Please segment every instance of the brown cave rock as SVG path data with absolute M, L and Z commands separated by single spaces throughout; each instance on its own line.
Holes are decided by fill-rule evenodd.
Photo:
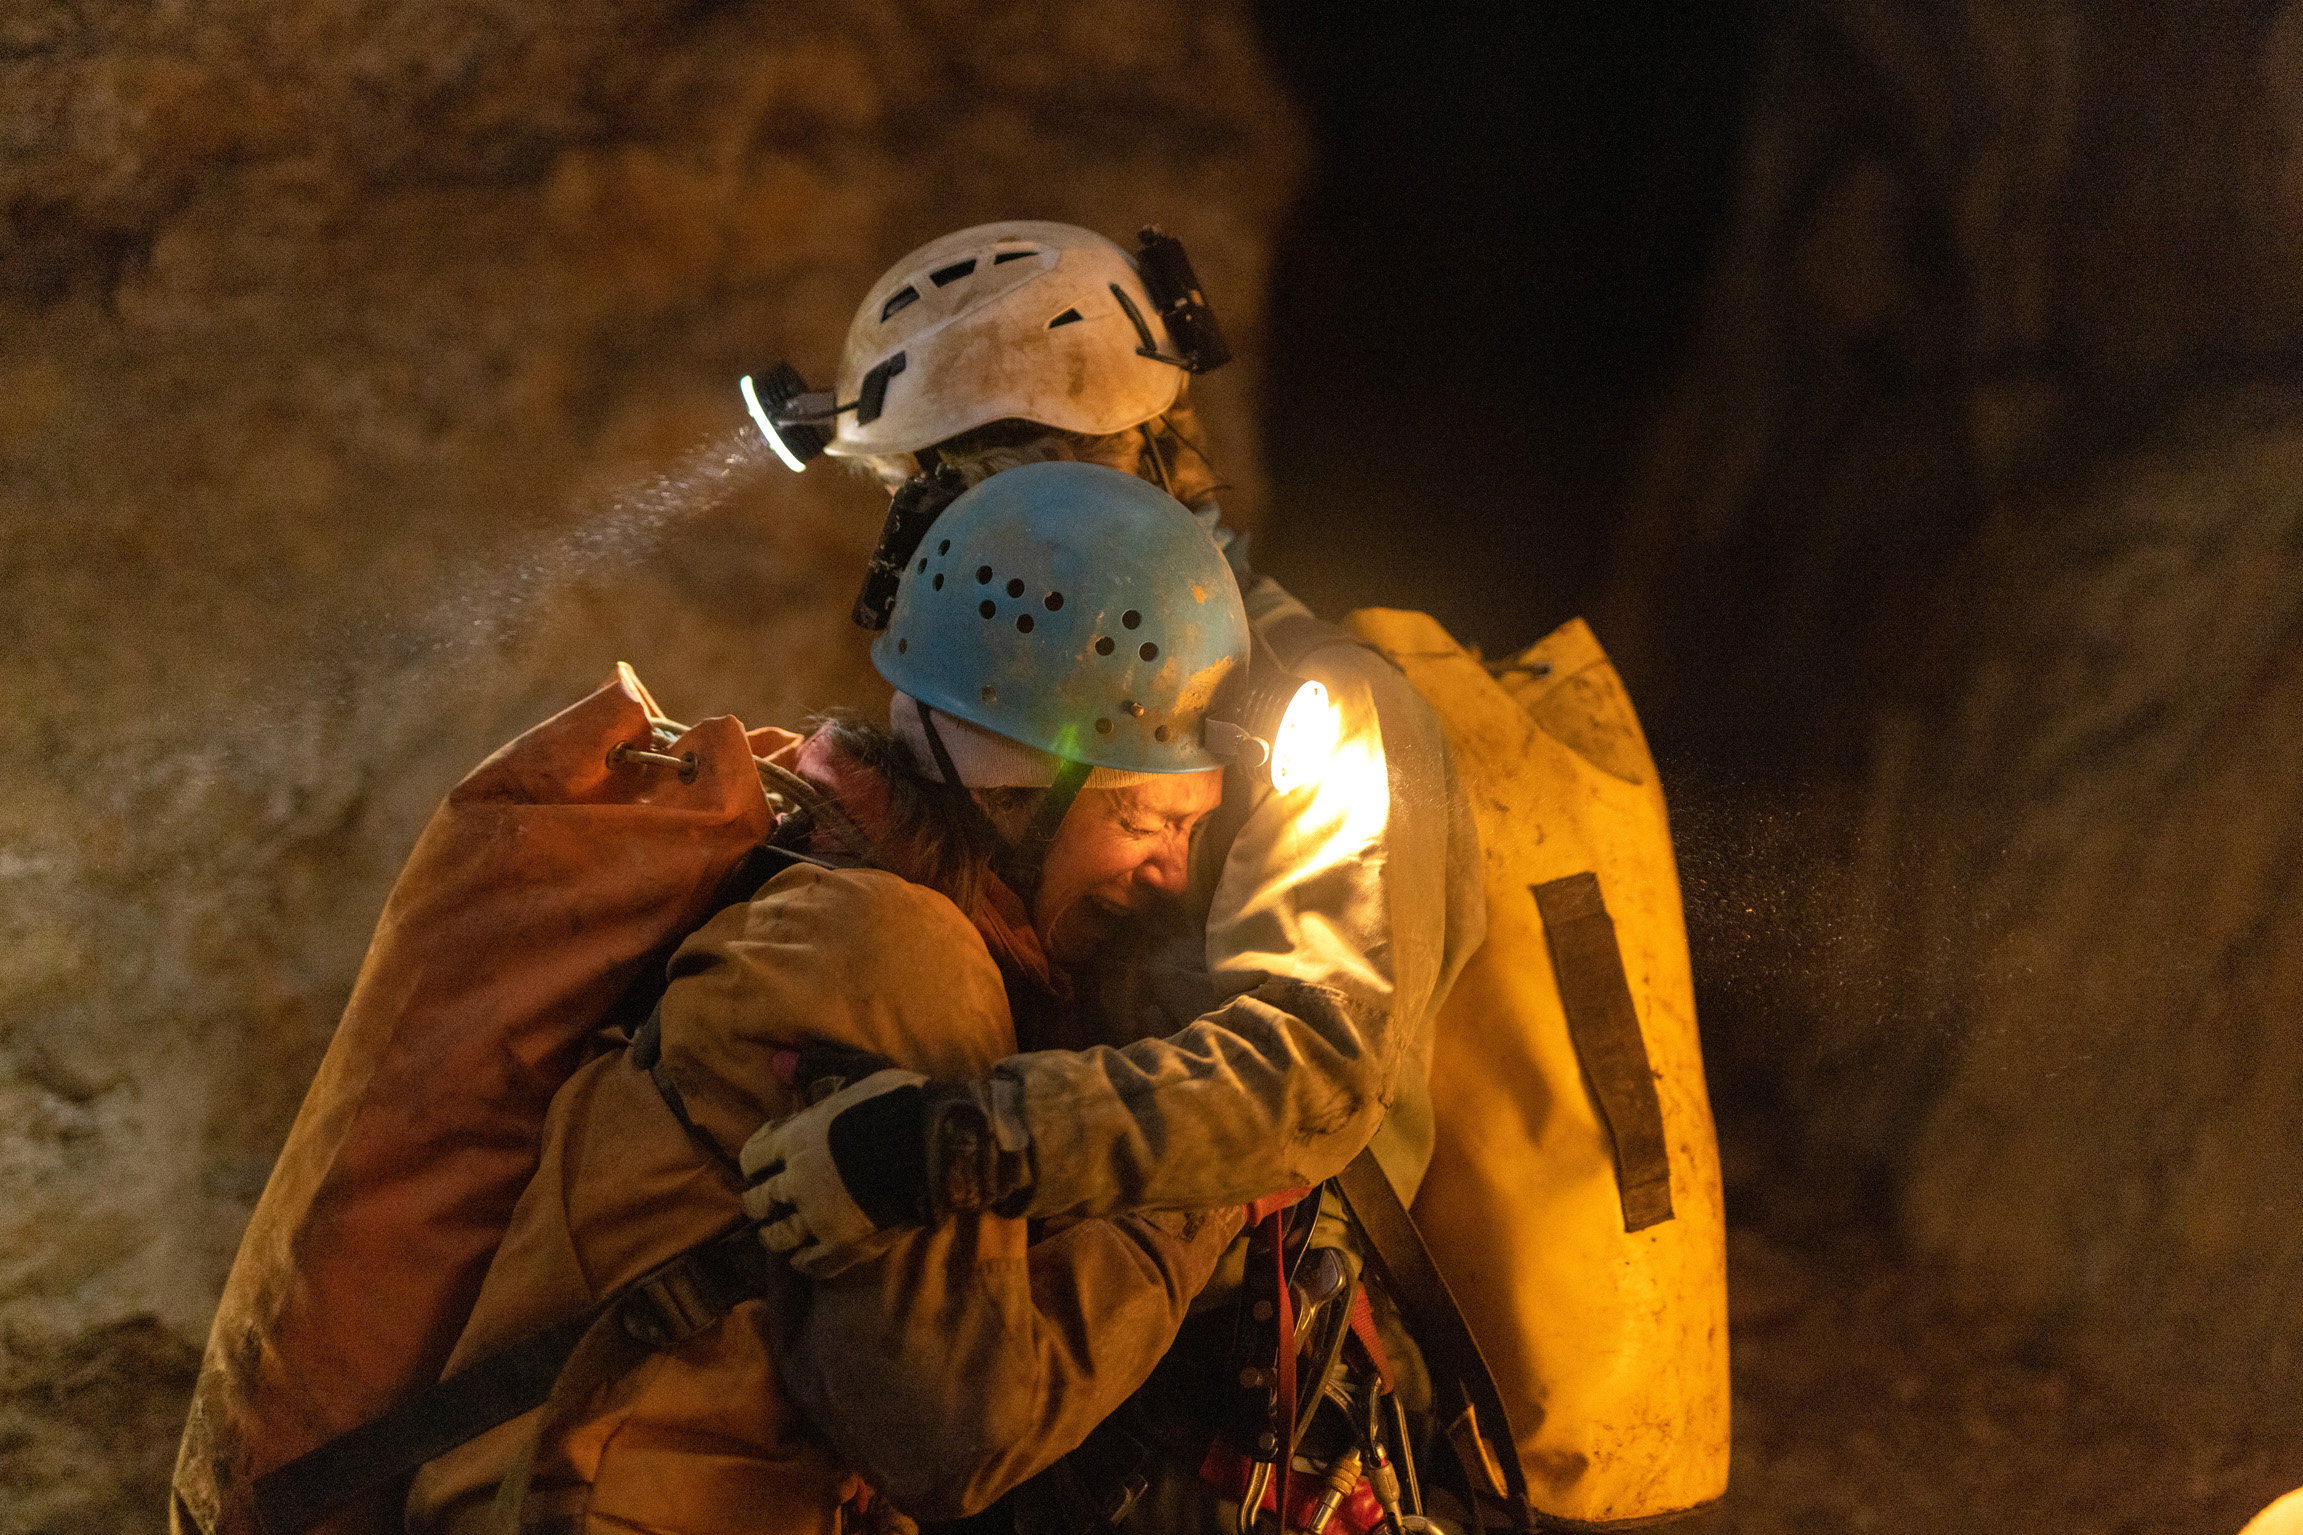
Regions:
M 1246 362 L 1196 396 L 1245 516 L 1260 480 L 1250 418 L 1263 263 L 1303 153 L 1238 3 L 738 6 L 647 0 L 411 0 L 155 7 L 118 0 L 25 0 L 0 12 L 0 629 L 10 702 L 0 721 L 0 1209 L 0 1308 L 11 1344 L 0 1532 L 159 1529 L 158 1467 L 181 1416 L 186 1369 L 250 1205 L 329 1035 L 387 884 L 433 802 L 489 748 L 632 662 L 674 712 L 770 723 L 885 697 L 845 616 L 885 502 L 832 465 L 797 480 L 752 452 L 734 378 L 781 355 L 826 375 L 854 304 L 886 263 L 931 235 L 994 217 L 1065 218 L 1122 238 L 1149 220 L 1183 234 Z M 72 1405 L 88 1349 L 104 1353 L 108 1428 Z

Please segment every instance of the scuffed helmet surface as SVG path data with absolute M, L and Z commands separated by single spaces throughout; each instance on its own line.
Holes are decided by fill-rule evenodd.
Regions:
M 1201 725 L 1217 688 L 1248 656 L 1248 626 L 1235 580 L 1212 539 L 1177 501 L 1140 479 L 1102 466 L 1064 462 L 1027 465 L 993 476 L 957 498 L 930 529 L 900 586 L 889 626 L 873 645 L 873 661 L 887 681 L 933 707 L 1062 757 L 1131 772 L 1189 772 L 1221 766 L 1202 746 Z

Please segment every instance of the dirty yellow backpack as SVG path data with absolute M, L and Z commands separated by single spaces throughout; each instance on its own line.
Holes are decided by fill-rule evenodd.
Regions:
M 1438 1123 L 1436 1152 L 1411 1212 L 1490 1369 L 1509 1416 L 1529 1499 L 1545 1521 L 1571 1528 L 1661 1519 L 1715 1501 L 1725 1490 L 1730 1442 L 1723 1208 L 1717 1149 L 1702 1069 L 1683 916 L 1663 797 L 1645 740 L 1613 666 L 1580 619 L 1503 664 L 1485 663 L 1423 613 L 1368 608 L 1347 616 L 1343 627 L 1396 663 L 1438 715 L 1480 828 L 1489 934 L 1456 983 L 1438 1019 L 1430 1079 Z

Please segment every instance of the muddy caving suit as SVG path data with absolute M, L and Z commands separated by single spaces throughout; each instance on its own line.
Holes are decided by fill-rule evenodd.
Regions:
M 1237 769 L 1227 776 L 1225 803 L 1194 848 L 1194 924 L 1183 942 L 1141 964 L 1100 1019 L 1106 1043 L 1018 1055 L 993 1068 L 985 1098 L 1007 1144 L 1028 1144 L 1034 1178 L 1023 1213 L 1040 1218 L 1227 1206 L 1323 1183 L 1367 1147 L 1404 1205 L 1412 1200 L 1433 1152 L 1428 1073 L 1434 1015 L 1486 930 L 1478 838 L 1435 715 L 1395 666 L 1313 617 L 1270 579 L 1253 580 L 1244 595 L 1256 642 L 1297 673 L 1325 684 L 1345 720 L 1339 752 L 1320 788 L 1281 797 Z M 1199 1449 L 1172 1442 L 1132 1526 L 1160 1530 L 1188 1527 L 1213 1513 L 1197 1482 Z M 1245 1258 L 1242 1238 L 1195 1309 L 1205 1339 L 1223 1336 Z M 1376 1299 L 1406 1403 L 1424 1394 L 1416 1351 Z M 1329 1199 L 1314 1244 L 1356 1246 Z
M 1029 1216 L 1085 1216 L 1125 1209 L 1214 1207 L 1323 1181 L 1370 1144 L 1402 1199 L 1411 1199 L 1430 1157 L 1432 1133 L 1427 1081 L 1432 1017 L 1485 930 L 1477 835 L 1435 717 L 1403 676 L 1384 659 L 1315 619 L 1271 580 L 1259 579 L 1244 594 L 1257 643 L 1326 687 L 1345 717 L 1337 761 L 1320 787 L 1285 797 L 1229 774 L 1225 802 L 1194 861 L 1206 936 L 1193 955 L 1170 959 L 1120 1027 L 1161 1032 L 1117 1045 L 1015 1056 L 993 1069 L 991 1106 L 1033 1149 Z
M 532 1452 L 528 1517 L 581 1517 L 569 1532 L 822 1528 L 865 1487 L 930 1521 L 972 1510 L 1071 1449 L 1148 1377 L 1240 1226 L 1235 1207 L 1275 1191 L 1319 1185 L 1367 1146 L 1406 1202 L 1431 1154 L 1427 1071 L 1433 1013 L 1484 930 L 1476 838 L 1435 720 L 1396 669 L 1321 625 L 1269 580 L 1246 594 L 1258 641 L 1328 688 L 1345 717 L 1337 767 L 1321 790 L 1283 799 L 1236 779 L 1194 871 L 1205 936 L 1148 964 L 1102 1021 L 1111 1043 L 1015 1055 L 1010 1021 L 958 982 L 949 959 L 894 960 L 960 946 L 905 910 L 942 899 L 883 875 L 792 870 L 683 947 L 662 1010 L 663 1055 L 701 1127 L 730 1154 L 759 1123 L 799 1106 L 768 1069 L 774 1052 L 808 1040 L 866 1050 L 949 1081 L 987 1080 L 995 1119 L 1031 1146 L 1034 1181 L 1021 1219 L 973 1216 L 903 1236 L 892 1253 L 827 1281 L 799 1282 L 771 1264 L 772 1294 L 625 1374 L 590 1408 L 551 1403 L 427 1467 L 409 1504 L 413 1534 L 483 1531 L 498 1482 Z M 733 1186 L 668 1115 L 654 1083 L 621 1053 L 589 1064 L 556 1100 L 541 1172 L 522 1203 L 450 1369 L 583 1307 L 736 1220 Z M 869 999 L 921 965 L 939 979 L 898 1008 Z M 1188 1495 L 1191 1467 L 1177 1464 L 1143 1516 Z
M 577 1348 L 548 1403 L 436 1459 L 418 1475 L 406 1512 L 411 1535 L 469 1535 L 501 1529 L 500 1484 L 524 1481 L 520 1526 L 559 1535 L 690 1535 L 851 1530 L 874 1496 L 926 1519 L 971 1512 L 1075 1444 L 1147 1375 L 1240 1224 L 1237 1210 L 1040 1222 L 978 1214 L 895 1235 L 888 1251 L 830 1280 L 802 1281 L 774 1262 L 758 1266 L 767 1290 L 669 1349 L 644 1350 L 603 1326 Z M 747 903 L 725 909 L 679 947 L 652 1031 L 661 1045 L 651 1072 L 637 1051 L 615 1048 L 584 1065 L 553 1100 L 542 1158 L 491 1266 L 450 1370 L 584 1311 L 665 1261 L 740 1225 L 736 1152 L 763 1121 L 792 1112 L 791 1051 L 827 1047 L 861 1051 L 943 1078 L 975 1077 L 1015 1050 L 1010 987 L 1025 984 L 1038 948 L 1027 927 L 983 913 L 975 925 L 942 895 L 879 870 L 798 866 L 775 876 Z

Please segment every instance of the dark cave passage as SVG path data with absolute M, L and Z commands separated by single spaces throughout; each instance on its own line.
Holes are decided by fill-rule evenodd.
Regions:
M 1322 612 L 1372 603 L 1429 610 L 1461 638 L 1503 655 L 1598 603 L 1607 580 L 1626 493 L 1664 388 L 1688 357 L 1731 207 L 1758 16 L 1744 4 L 1635 3 L 1361 8 L 1343 21 L 1331 6 L 1270 0 L 1258 10 L 1274 61 L 1309 113 L 1319 152 L 1310 186 L 1275 250 L 1264 424 L 1274 489 L 1261 558 Z

